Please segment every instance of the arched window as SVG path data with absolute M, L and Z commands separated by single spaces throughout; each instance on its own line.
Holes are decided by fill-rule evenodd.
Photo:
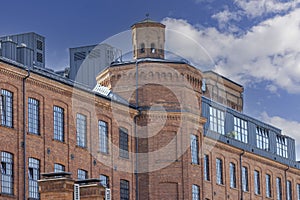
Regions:
M 144 53 L 145 51 L 145 45 L 146 44 L 142 43 L 140 49 L 140 53 Z
M 156 52 L 155 45 L 154 43 L 151 43 L 151 53 L 155 54 L 154 53 Z

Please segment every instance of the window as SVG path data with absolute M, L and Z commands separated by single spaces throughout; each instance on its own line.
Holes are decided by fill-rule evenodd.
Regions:
M 101 174 L 100 177 L 100 182 L 102 185 L 103 186 L 107 188 L 109 188 L 109 177 L 105 175 Z
M 217 158 L 216 161 L 216 182 L 219 184 L 223 184 L 223 164 L 221 159 Z
M 65 170 L 65 166 L 57 163 L 55 163 L 54 166 L 54 172 L 64 172 Z
M 125 180 L 120 180 L 120 200 L 127 200 L 131 199 L 128 197 L 130 196 L 129 193 L 129 181 Z
M 211 107 L 210 108 L 210 130 L 214 131 L 220 134 L 224 135 L 225 131 L 224 127 L 225 121 L 225 116 L 224 112 L 215 108 Z
M 230 187 L 232 188 L 236 188 L 236 165 L 234 163 L 230 163 Z
M 36 45 L 37 43 L 36 48 L 39 50 L 43 50 L 43 42 L 39 40 L 37 40 L 37 41 Z
M 28 98 L 28 129 L 29 133 L 35 134 L 39 135 L 39 101 L 35 99 L 31 98 Z
M 36 57 L 37 55 L 37 61 L 41 63 L 43 63 L 43 54 L 38 52 L 37 51 Z
M 0 107 L 1 121 L 1 125 L 9 127 L 12 127 L 13 125 L 13 93 L 7 90 L 2 89 L 1 92 Z
M 77 174 L 77 179 L 79 180 L 83 180 L 88 179 L 88 172 L 84 170 L 80 169 L 78 169 Z
M 300 200 L 300 184 L 297 184 L 297 200 Z
M 86 147 L 86 126 L 87 128 L 86 120 L 86 116 L 78 113 L 77 114 L 76 126 L 77 132 L 77 145 L 80 147 Z
M 1 152 L 1 186 L 1 193 L 8 194 L 13 194 L 13 156 L 11 153 L 5 152 Z
M 128 133 L 127 129 L 123 128 L 120 128 L 119 131 L 119 153 L 120 157 L 127 158 L 129 158 L 128 147 Z
M 292 185 L 291 181 L 287 181 L 287 187 L 286 185 L 287 189 L 287 200 L 292 200 Z
M 98 123 L 99 135 L 99 146 L 100 152 L 104 153 L 108 153 L 108 128 L 107 123 L 103 121 L 99 121 Z
M 254 173 L 254 193 L 258 195 L 260 194 L 260 175 L 259 171 L 255 170 Z
M 236 132 L 235 136 L 235 140 L 236 139 L 245 143 L 248 143 L 248 126 L 247 121 L 241 119 L 236 117 L 234 117 L 234 131 Z
M 268 130 L 267 130 L 263 128 L 257 127 L 256 130 L 256 136 L 257 144 L 257 148 L 263 149 L 269 151 L 269 135 Z
M 56 106 L 54 106 L 53 109 L 53 119 L 54 125 L 53 123 L 54 135 L 54 139 L 63 142 L 64 140 L 64 112 L 63 108 Z
M 277 151 L 277 155 L 287 158 L 288 158 L 287 149 L 287 142 L 285 137 L 277 135 L 276 137 Z
M 191 155 L 192 163 L 195 164 L 199 164 L 198 149 L 198 136 L 192 134 L 190 135 L 191 143 Z
M 242 187 L 244 192 L 249 191 L 248 180 L 248 168 L 244 166 L 242 168 Z
M 268 174 L 267 173 L 265 177 L 266 179 L 266 197 L 271 197 L 272 196 L 271 193 L 271 176 Z
M 34 158 L 29 158 L 29 166 L 28 171 L 29 169 L 28 175 L 29 173 L 29 180 L 28 178 L 29 184 L 29 198 L 38 199 L 39 199 L 38 186 L 38 181 L 40 177 L 40 161 Z
M 210 180 L 210 176 L 209 163 L 209 156 L 208 155 L 204 155 L 204 179 L 208 181 Z
M 155 45 L 154 43 L 151 43 L 151 53 L 154 54 L 156 52 Z
M 140 53 L 145 53 L 145 44 L 143 43 L 141 44 Z
M 199 186 L 195 185 L 192 185 L 192 200 L 200 200 L 200 190 Z
M 282 200 L 282 189 L 281 182 L 281 178 L 277 177 L 276 180 L 276 188 L 277 196 L 277 200 Z

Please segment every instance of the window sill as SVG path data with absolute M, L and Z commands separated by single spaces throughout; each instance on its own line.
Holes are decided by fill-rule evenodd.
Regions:
M 15 128 L 12 126 L 3 125 L 1 124 L 0 126 L 4 128 L 13 129 Z
M 16 199 L 17 197 L 16 196 L 12 194 L 0 193 L 0 197 L 11 198 L 12 199 Z
M 86 147 L 81 146 L 77 145 L 76 145 L 76 148 L 78 148 L 86 150 L 88 148 Z
M 39 134 L 28 132 L 26 133 L 29 135 L 33 135 L 34 136 L 41 137 L 41 136 L 40 132 Z
M 225 187 L 225 184 L 222 184 L 216 183 L 217 186 Z
M 66 143 L 65 141 L 58 140 L 53 138 L 52 141 L 58 142 L 63 144 L 67 144 Z
M 109 152 L 105 153 L 107 152 L 97 151 L 98 153 L 103 155 L 106 156 L 110 156 Z
M 119 156 L 119 159 L 123 160 L 130 161 L 130 160 L 129 156 L 127 159 L 127 157 L 123 157 Z

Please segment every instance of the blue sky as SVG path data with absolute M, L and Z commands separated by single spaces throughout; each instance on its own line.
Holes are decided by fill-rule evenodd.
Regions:
M 0 16 L 1 21 L 0 30 L 0 35 L 4 35 L 28 32 L 35 32 L 46 37 L 46 64 L 48 68 L 61 69 L 69 65 L 68 48 L 99 43 L 119 33 L 129 30 L 132 24 L 145 18 L 146 13 L 150 13 L 150 18 L 165 24 L 169 30 L 180 32 L 203 48 L 215 64 L 210 68 L 245 86 L 245 100 L 244 113 L 264 121 L 282 129 L 283 133 L 297 139 L 298 158 L 300 158 L 300 47 L 300 0 L 174 0 L 170 1 L 154 0 L 115 0 L 103 1 L 99 0 L 79 1 L 75 0 L 65 1 L 58 0 L 44 1 L 36 0 L 16 1 L 2 0 Z M 184 49 L 184 52 L 177 52 L 200 68 L 204 61 L 199 54 L 191 51 L 187 43 L 180 42 L 173 37 L 167 38 L 168 49 Z

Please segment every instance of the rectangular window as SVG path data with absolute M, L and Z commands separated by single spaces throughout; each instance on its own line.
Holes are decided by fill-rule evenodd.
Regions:
M 192 185 L 192 200 L 200 200 L 200 187 L 197 185 Z
M 64 172 L 65 170 L 65 166 L 57 163 L 55 163 L 54 166 L 54 172 Z
M 210 171 L 209 166 L 210 168 L 209 160 L 209 156 L 208 155 L 204 155 L 204 179 L 208 181 L 210 180 Z
M 276 186 L 277 200 L 282 200 L 282 189 L 281 182 L 281 178 L 277 177 L 276 180 Z
M 109 188 L 109 177 L 105 175 L 101 174 L 100 177 L 100 181 L 101 185 L 107 188 Z
M 248 143 L 248 126 L 247 121 L 241 119 L 236 117 L 234 117 L 234 131 L 237 133 L 234 135 L 235 139 L 236 139 L 245 143 Z
M 278 135 L 277 134 L 276 139 L 277 155 L 287 158 L 288 158 L 287 149 L 287 141 L 285 137 Z
M 297 200 L 300 200 L 300 184 L 297 184 Z
M 234 163 L 230 163 L 230 187 L 232 188 L 236 188 L 236 165 Z
M 271 176 L 268 174 L 267 173 L 265 177 L 266 179 L 266 197 L 271 197 Z
M 129 146 L 128 141 L 128 133 L 127 129 L 123 128 L 120 128 L 119 131 L 119 153 L 120 157 L 125 158 L 129 158 L 128 147 Z
M 287 181 L 287 187 L 286 185 L 287 189 L 287 200 L 292 200 L 292 185 L 291 181 Z
M 88 179 L 88 172 L 84 170 L 80 169 L 78 169 L 77 174 L 77 179 L 79 180 L 83 180 Z
M 56 106 L 54 106 L 53 109 L 53 120 L 54 124 L 53 125 L 54 135 L 54 139 L 63 142 L 64 140 L 64 112 L 63 108 Z
M 260 194 L 260 175 L 259 171 L 255 170 L 254 173 L 254 193 L 258 195 Z
M 87 123 L 86 116 L 82 114 L 77 113 L 76 127 L 77 135 L 77 145 L 80 147 L 84 147 L 85 149 L 86 145 L 86 137 Z
M 11 153 L 5 152 L 1 152 L 1 186 L 0 184 L 1 189 L 1 193 L 6 194 L 13 194 L 13 156 Z
M 217 184 L 223 184 L 223 163 L 221 159 L 217 158 L 216 161 L 216 180 Z
M 129 190 L 129 181 L 125 180 L 120 180 L 120 200 L 128 200 L 130 199 Z
M 1 125 L 9 127 L 13 127 L 13 93 L 7 90 L 2 89 L 1 92 L 0 107 L 1 121 Z
M 269 135 L 268 130 L 265 129 L 260 127 L 258 127 L 256 128 L 256 132 L 257 148 L 258 148 L 268 151 L 269 151 Z
M 225 128 L 224 130 L 225 122 L 225 115 L 224 111 L 222 111 L 212 107 L 210 107 L 210 130 L 211 130 L 223 135 L 225 134 Z
M 191 159 L 193 164 L 199 164 L 198 148 L 198 136 L 192 134 L 190 135 L 191 145 L 190 143 L 191 147 Z
M 28 98 L 28 129 L 29 133 L 35 134 L 39 135 L 39 101 L 35 99 L 31 98 Z
M 109 139 L 108 132 L 108 128 L 107 123 L 103 121 L 99 121 L 98 123 L 99 139 L 99 148 L 100 152 L 108 154 L 108 137 Z
M 242 187 L 244 192 L 249 191 L 248 180 L 248 168 L 243 166 L 242 169 Z
M 29 179 L 28 178 L 29 184 L 28 183 L 29 191 L 29 198 L 38 199 L 39 199 L 38 185 L 38 181 L 40 177 L 40 161 L 34 158 L 29 158 L 29 165 L 28 169 Z

